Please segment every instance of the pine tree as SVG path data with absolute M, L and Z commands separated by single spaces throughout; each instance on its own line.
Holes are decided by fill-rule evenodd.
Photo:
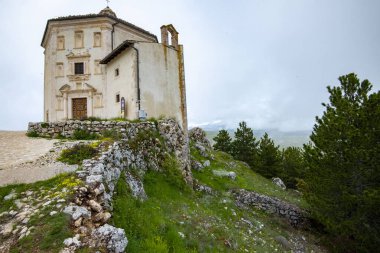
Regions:
M 215 150 L 219 150 L 227 153 L 231 153 L 231 146 L 232 140 L 227 130 L 220 130 L 217 135 L 217 136 L 212 139 L 215 141 L 213 147 Z
M 279 173 L 280 178 L 283 180 L 287 187 L 295 189 L 300 179 L 304 179 L 305 175 L 305 166 L 303 158 L 303 152 L 301 148 L 293 147 L 288 147 L 281 152 L 281 167 Z
M 270 139 L 268 135 L 266 132 L 262 138 L 261 138 L 259 142 L 258 157 L 258 165 L 255 170 L 259 173 L 265 177 L 270 178 L 278 176 L 279 168 L 281 160 L 280 152 L 279 150 L 279 146 L 276 146 L 271 138 Z
M 256 141 L 256 139 L 253 134 L 253 130 L 247 126 L 245 121 L 239 123 L 239 126 L 234 134 L 235 138 L 232 142 L 232 155 L 233 155 L 235 159 L 246 162 L 252 169 L 255 165 L 257 154 L 257 148 L 258 144 Z
M 310 138 L 312 142 L 305 146 L 305 158 L 309 169 L 306 179 L 308 190 L 306 197 L 311 207 L 312 212 L 317 220 L 324 224 L 328 231 L 339 238 L 341 252 L 376 252 L 380 243 L 380 137 L 380 92 L 369 94 L 372 86 L 368 80 L 360 82 L 356 75 L 352 73 L 339 78 L 340 86 L 331 88 L 327 87 L 330 94 L 330 104 L 323 104 L 325 110 L 321 118 L 317 117 L 315 126 Z

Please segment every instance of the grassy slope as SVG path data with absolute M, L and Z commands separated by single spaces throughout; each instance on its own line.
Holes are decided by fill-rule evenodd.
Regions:
M 194 177 L 217 190 L 217 194 L 212 196 L 199 193 L 195 193 L 178 183 L 178 176 L 174 173 L 162 173 L 149 171 L 144 178 L 144 186 L 149 199 L 143 202 L 131 198 L 128 187 L 122 178 L 118 183 L 116 196 L 114 202 L 114 225 L 125 228 L 129 242 L 126 252 L 286 252 L 275 240 L 276 236 L 281 235 L 292 241 L 300 239 L 303 234 L 309 242 L 315 241 L 313 236 L 304 231 L 295 230 L 284 221 L 258 210 L 239 210 L 226 190 L 230 188 L 239 187 L 250 189 L 296 203 L 303 203 L 296 195 L 279 190 L 269 181 L 257 175 L 239 163 L 222 153 L 214 153 L 215 159 L 210 167 L 201 172 L 194 172 Z M 236 162 L 237 166 L 233 169 L 238 176 L 235 182 L 229 180 L 213 177 L 210 171 L 214 169 L 226 167 L 226 163 Z M 314 243 L 308 243 L 308 251 L 319 252 Z M 166 166 L 165 171 L 172 171 L 176 168 Z M 193 150 L 192 154 L 198 156 Z
M 57 210 L 53 204 L 52 206 L 40 207 L 38 214 L 31 217 L 31 218 L 27 225 L 29 227 L 33 226 L 35 228 L 29 236 L 25 237 L 12 246 L 11 252 L 59 252 L 63 245 L 63 240 L 73 236 L 69 224 L 69 217 L 63 213 L 59 213 L 53 216 L 49 215 L 50 211 Z M 38 203 L 37 199 L 52 198 L 57 197 L 67 199 L 71 197 L 73 187 L 79 183 L 72 174 L 61 174 L 51 179 L 30 184 L 9 185 L 4 187 L 0 187 L 0 197 L 1 203 L 0 208 L 0 212 L 12 210 L 17 210 L 13 200 L 4 201 L 4 196 L 8 195 L 13 189 L 20 197 L 26 191 L 32 191 L 37 194 L 35 198 L 28 198 L 29 203 L 32 205 Z M 0 222 L 6 222 L 6 216 L 0 218 Z M 67 188 L 67 192 L 62 191 L 63 188 Z M 8 238 L 0 238 L 0 242 Z M 43 215 L 43 218 L 38 216 Z

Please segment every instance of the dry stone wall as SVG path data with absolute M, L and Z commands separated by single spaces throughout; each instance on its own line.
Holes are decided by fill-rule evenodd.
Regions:
M 232 193 L 235 198 L 237 206 L 245 208 L 251 206 L 263 210 L 267 212 L 276 214 L 281 217 L 285 218 L 294 226 L 301 226 L 305 224 L 308 220 L 309 216 L 307 212 L 294 205 L 287 203 L 276 198 L 271 197 L 254 192 L 241 189 L 233 190 Z
M 128 242 L 123 229 L 113 227 L 107 223 L 112 216 L 112 199 L 116 185 L 122 174 L 130 188 L 133 196 L 142 200 L 147 198 L 143 185 L 142 178 L 147 170 L 160 170 L 166 155 L 173 154 L 180 163 L 180 168 L 186 181 L 192 185 L 192 177 L 190 167 L 188 141 L 181 128 L 175 120 L 167 119 L 155 123 L 151 122 L 130 123 L 126 122 L 101 122 L 88 124 L 84 122 L 75 122 L 51 123 L 43 125 L 39 123 L 29 123 L 29 131 L 34 131 L 51 136 L 58 135 L 70 136 L 76 128 L 85 129 L 93 133 L 99 133 L 105 129 L 115 129 L 123 134 L 123 139 L 114 143 L 97 158 L 83 161 L 82 168 L 77 174 L 79 178 L 83 180 L 85 186 L 77 188 L 74 200 L 63 211 L 70 215 L 76 236 L 65 240 L 66 248 L 61 252 L 75 252 L 79 247 L 88 246 L 94 248 L 106 248 L 108 252 L 124 252 Z

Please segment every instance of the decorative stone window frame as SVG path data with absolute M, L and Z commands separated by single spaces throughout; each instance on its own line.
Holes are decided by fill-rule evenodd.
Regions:
M 87 52 L 83 53 L 77 54 L 72 53 L 68 54 L 67 57 L 69 66 L 69 70 L 67 76 L 69 79 L 69 81 L 78 82 L 88 81 L 90 77 L 90 59 L 91 55 Z M 80 63 L 83 62 L 84 64 L 84 74 L 75 74 L 75 63 Z
M 101 93 L 95 93 L 94 96 L 94 108 L 103 108 L 103 94 Z M 99 104 L 98 102 L 99 100 Z
M 77 49 L 84 48 L 84 32 L 81 30 L 79 30 L 74 32 L 74 48 Z M 81 35 L 80 39 L 79 36 L 79 35 Z
M 57 38 L 57 46 L 56 44 L 57 48 L 56 47 L 57 51 L 65 50 L 65 36 L 61 35 L 58 35 Z
M 64 63 L 62 62 L 58 62 L 56 63 L 55 72 L 55 77 L 64 77 Z
M 101 32 L 94 32 L 93 37 L 93 47 L 101 47 L 102 45 L 102 36 Z M 97 40 L 97 36 L 99 36 L 98 38 Z

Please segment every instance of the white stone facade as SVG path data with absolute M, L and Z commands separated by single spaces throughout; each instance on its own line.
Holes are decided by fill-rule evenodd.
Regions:
M 183 53 L 183 46 L 178 44 L 178 34 L 172 25 L 161 26 L 162 43 L 158 43 L 156 36 L 117 17 L 113 11 L 107 7 L 98 14 L 62 17 L 48 20 L 41 45 L 45 48 L 44 103 L 44 121 L 52 122 L 93 117 L 108 119 L 121 117 L 129 119 L 138 119 L 142 111 L 147 113 L 147 117 L 158 117 L 162 116 L 175 118 L 183 128 L 187 130 L 186 102 Z M 168 36 L 170 32 L 172 44 L 168 45 Z

